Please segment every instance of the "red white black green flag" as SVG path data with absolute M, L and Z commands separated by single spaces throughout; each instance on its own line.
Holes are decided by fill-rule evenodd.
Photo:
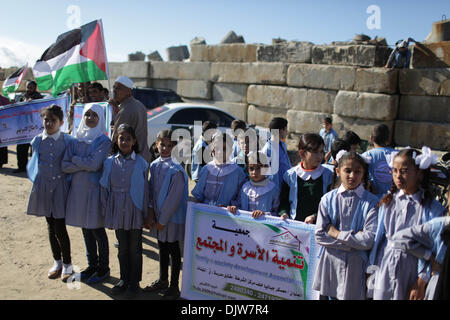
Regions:
M 73 30 L 67 32 L 59 36 L 54 44 L 47 49 L 33 67 L 33 73 L 40 91 L 52 90 L 53 96 L 71 87 L 73 83 L 79 83 L 98 80 L 107 80 L 109 76 L 108 65 L 103 33 L 102 20 L 96 20 Z

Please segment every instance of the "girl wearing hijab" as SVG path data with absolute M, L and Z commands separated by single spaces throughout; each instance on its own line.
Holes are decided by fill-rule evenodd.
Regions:
M 105 111 L 103 107 L 97 104 L 87 104 L 84 108 L 81 122 L 76 133 L 76 141 L 73 149 L 67 149 L 61 166 L 64 172 L 72 174 L 72 181 L 67 200 L 66 215 L 66 224 L 82 228 L 87 253 L 88 267 L 81 272 L 81 280 L 90 283 L 99 283 L 108 277 L 110 272 L 109 265 L 109 251 L 108 240 L 104 225 L 100 195 L 100 187 L 99 182 L 104 161 L 107 157 L 111 147 L 111 143 L 106 133 Z

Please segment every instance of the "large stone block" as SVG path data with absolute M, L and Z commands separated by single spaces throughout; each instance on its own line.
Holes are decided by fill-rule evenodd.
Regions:
M 211 68 L 211 64 L 207 62 L 162 62 L 152 61 L 150 64 L 150 70 L 151 78 L 156 79 L 162 79 L 185 80 L 210 80 Z
M 399 89 L 401 94 L 412 95 L 450 95 L 448 88 L 448 79 L 450 79 L 450 68 L 431 68 L 429 69 L 401 69 L 399 72 Z M 444 91 L 440 89 L 444 87 Z
M 189 58 L 189 51 L 187 46 L 185 45 L 181 45 L 183 46 L 178 46 L 170 47 L 166 49 L 166 53 L 168 58 L 168 61 L 182 61 Z
M 257 107 L 253 105 L 249 105 L 248 108 L 247 123 L 256 125 L 264 127 L 268 127 L 269 124 L 272 118 L 277 117 L 282 117 L 286 118 L 287 113 L 286 109 L 272 108 L 261 107 Z
M 287 65 L 283 63 L 222 63 L 211 63 L 211 80 L 215 82 L 259 84 L 282 84 L 280 85 L 286 84 Z
M 305 111 L 288 110 L 287 114 L 288 126 L 288 132 L 293 133 L 319 132 L 321 128 L 323 121 L 325 117 L 330 116 L 325 113 Z
M 353 90 L 356 76 L 356 68 L 353 67 L 341 66 L 315 65 L 307 64 L 294 64 L 289 66 L 287 77 L 287 84 L 290 86 L 338 90 Z
M 211 84 L 209 81 L 191 80 L 178 80 L 177 83 L 177 92 L 180 96 L 190 98 L 207 99 L 207 100 L 211 99 Z
M 286 94 L 287 106 L 289 109 L 302 110 L 307 110 L 308 99 L 308 89 L 302 88 L 298 88 L 288 87 L 286 91 Z
M 354 89 L 356 91 L 368 92 L 377 93 L 385 93 L 392 94 L 397 93 L 398 89 L 398 71 L 396 70 L 381 68 L 359 68 L 356 72 L 356 77 Z
M 156 88 L 165 89 L 169 89 L 175 92 L 177 91 L 177 80 L 163 79 L 151 79 L 151 87 Z
M 390 131 L 390 136 L 392 140 L 394 121 L 381 121 L 365 119 L 358 118 L 352 117 L 345 117 L 334 114 L 332 118 L 333 120 L 333 127 L 341 138 L 347 131 L 351 130 L 358 134 L 360 138 L 369 141 L 372 130 L 374 126 L 383 123 L 387 125 Z
M 450 123 L 450 97 L 430 96 L 416 96 L 402 95 L 400 99 L 398 119 L 404 120 L 419 121 L 444 122 Z
M 114 62 L 109 63 L 109 69 L 110 79 L 113 81 L 120 76 L 124 76 L 128 77 L 132 79 L 143 79 L 150 78 L 150 72 L 149 63 L 144 61 L 131 61 L 127 62 L 114 63 Z
M 276 62 L 299 63 L 311 63 L 311 54 L 313 43 L 309 42 L 282 42 L 271 45 L 262 45 L 258 46 L 257 53 L 257 61 L 266 62 Z
M 391 95 L 371 93 L 364 93 L 345 91 L 339 91 L 336 97 L 334 105 L 334 112 L 338 115 L 348 117 L 352 117 L 365 119 L 382 120 L 391 120 L 396 119 L 398 107 L 398 95 Z
M 190 60 L 194 62 L 195 61 L 218 62 L 253 62 L 257 61 L 256 57 L 257 45 L 249 44 L 228 44 L 224 45 L 195 45 L 191 46 L 191 52 L 192 52 Z
M 268 107 L 283 108 L 287 108 L 287 87 L 277 86 L 253 85 L 249 85 L 247 93 L 247 100 L 249 104 L 253 104 L 259 106 Z
M 369 67 L 381 67 L 385 65 L 392 50 L 388 47 L 375 46 L 371 45 L 350 45 L 338 46 L 316 45 L 312 47 L 312 63 L 316 64 L 343 65 Z
M 399 120 L 395 122 L 395 144 L 402 146 L 409 146 L 417 148 L 420 148 L 425 145 L 435 150 L 450 150 L 450 123 L 418 122 Z
M 235 84 L 221 83 L 215 83 L 212 88 L 212 99 L 218 101 L 237 102 L 241 103 L 242 102 L 247 102 L 247 97 L 246 99 L 247 93 L 248 85 Z

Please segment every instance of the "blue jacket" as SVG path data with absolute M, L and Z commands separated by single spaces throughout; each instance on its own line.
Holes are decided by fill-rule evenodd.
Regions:
M 166 200 L 171 201 L 167 197 L 169 194 L 169 189 L 172 178 L 173 175 L 180 171 L 183 173 L 184 180 L 184 184 L 183 197 L 181 202 L 179 206 L 171 218 L 170 221 L 177 224 L 184 224 L 186 219 L 186 214 L 188 198 L 188 178 L 186 173 L 181 165 L 172 162 L 171 166 L 168 170 L 163 182 L 163 183 L 159 192 L 159 196 L 157 200 L 158 208 L 162 208 Z M 157 163 L 162 160 L 159 158 L 152 162 L 150 166 L 151 180 L 154 173 L 155 167 Z
M 226 177 L 218 198 L 214 205 L 221 205 L 226 206 L 231 205 L 232 201 L 237 199 L 241 186 L 245 182 L 246 178 L 244 171 L 236 164 L 232 164 L 237 167 L 230 173 Z M 208 167 L 206 166 L 201 169 L 199 179 L 196 185 L 192 191 L 192 195 L 201 202 L 204 200 L 203 192 L 207 183 L 208 171 Z
M 148 168 L 148 162 L 138 154 L 136 154 L 136 162 L 133 171 L 131 179 L 130 192 L 130 196 L 134 204 L 139 210 L 143 211 L 144 197 L 144 184 L 148 182 L 146 178 L 146 172 Z M 103 172 L 99 182 L 101 186 L 105 188 L 110 193 L 110 180 L 111 170 L 115 154 L 105 159 L 103 167 Z
M 31 142 L 32 152 L 32 156 L 27 164 L 27 173 L 29 178 L 31 182 L 35 183 L 34 182 L 39 172 L 39 147 L 42 140 L 42 135 L 37 135 L 39 136 L 35 136 Z M 61 132 L 65 140 L 66 148 L 71 148 L 71 150 L 74 150 L 75 144 L 75 139 L 68 134 Z M 65 175 L 69 181 L 71 179 L 71 175 Z
M 386 156 L 396 149 L 385 147 L 380 148 L 371 149 L 363 154 L 363 155 L 371 157 L 371 161 L 369 165 L 369 175 L 370 181 L 375 190 L 377 197 L 381 200 L 382 196 L 387 193 L 390 189 L 392 185 L 392 175 L 391 170 L 387 163 Z

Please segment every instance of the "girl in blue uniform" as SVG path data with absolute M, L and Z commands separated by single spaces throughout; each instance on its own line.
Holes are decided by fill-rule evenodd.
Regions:
M 191 192 L 197 202 L 218 206 L 226 207 L 229 205 L 236 205 L 238 194 L 242 186 L 246 179 L 246 175 L 241 167 L 231 161 L 231 158 L 233 142 L 232 138 L 228 134 L 219 132 L 215 135 L 212 142 L 212 147 L 213 161 L 209 162 L 206 166 L 201 169 L 200 173 L 199 180 L 194 188 Z
M 81 122 L 76 133 L 76 143 L 74 148 L 66 150 L 62 165 L 63 171 L 72 174 L 72 180 L 67 202 L 66 213 L 66 224 L 82 228 L 86 248 L 88 263 L 88 267 L 81 272 L 81 280 L 87 280 L 87 283 L 97 283 L 109 277 L 109 251 L 108 240 L 104 225 L 104 218 L 101 205 L 99 180 L 101 176 L 103 164 L 111 148 L 111 142 L 106 134 L 105 112 L 103 107 L 97 104 L 87 104 L 84 109 Z
M 434 218 L 442 215 L 445 210 L 439 202 L 433 198 L 430 191 L 428 178 L 430 165 L 437 162 L 437 157 L 431 153 L 430 148 L 424 147 L 421 152 L 413 149 L 405 149 L 393 156 L 388 163 L 392 168 L 393 184 L 388 194 L 384 196 L 380 202 L 377 231 L 374 245 L 370 254 L 370 264 L 376 267 L 373 295 L 374 300 L 388 300 L 423 299 L 428 276 L 418 265 L 422 264 L 416 256 L 405 251 L 396 245 L 394 238 L 401 230 L 425 223 Z
M 377 223 L 377 198 L 365 189 L 364 185 L 368 178 L 368 165 L 357 153 L 341 151 L 337 157 L 338 164 L 336 169 L 341 181 L 340 187 L 331 191 L 324 195 L 320 202 L 315 234 L 316 242 L 324 248 L 319 260 L 312 288 L 319 291 L 322 297 L 343 300 L 361 300 L 366 298 L 366 271 L 369 251 L 373 245 Z
M 125 292 L 128 298 L 134 297 L 138 292 L 142 274 L 142 228 L 147 217 L 148 197 L 148 163 L 137 153 L 139 149 L 133 128 L 127 124 L 121 124 L 117 130 L 117 140 L 112 143 L 112 155 L 104 161 L 102 176 L 100 180 L 102 203 L 105 214 L 105 227 L 114 230 L 119 244 L 118 256 L 120 268 L 120 280 L 113 288 L 111 292 L 115 295 Z
M 179 276 L 181 268 L 181 253 L 180 246 L 184 239 L 184 234 L 187 204 L 188 198 L 188 178 L 182 166 L 171 158 L 173 148 L 176 146 L 176 141 L 171 140 L 172 134 L 172 130 L 165 130 L 158 133 L 156 144 L 160 157 L 151 163 L 150 168 L 151 176 L 149 186 L 150 197 L 147 227 L 156 227 L 159 250 L 160 262 L 160 275 L 158 280 L 157 280 L 143 290 L 149 292 L 153 292 L 161 290 L 165 290 L 163 296 L 168 299 L 175 299 L 179 297 Z M 169 258 L 171 262 L 171 272 L 170 287 L 168 276 Z
M 243 185 L 239 193 L 237 206 L 227 206 L 228 210 L 235 215 L 237 209 L 239 209 L 252 212 L 253 218 L 258 218 L 267 213 L 274 216 L 278 216 L 279 196 L 279 190 L 274 182 L 267 177 L 269 168 L 268 164 L 268 160 L 266 156 L 263 152 L 250 152 L 248 156 L 248 168 L 250 180 Z
M 41 116 L 43 120 L 44 131 L 33 139 L 31 143 L 33 154 L 27 165 L 27 171 L 29 179 L 33 182 L 32 188 L 28 203 L 27 214 L 46 217 L 51 248 L 54 260 L 54 264 L 48 272 L 48 278 L 53 279 L 61 277 L 65 283 L 74 271 L 71 263 L 70 240 L 67 232 L 65 223 L 67 194 L 70 186 L 69 177 L 61 170 L 61 163 L 66 150 L 73 147 L 73 137 L 60 131 L 60 127 L 63 125 L 63 111 L 58 105 L 52 105 L 41 110 Z

